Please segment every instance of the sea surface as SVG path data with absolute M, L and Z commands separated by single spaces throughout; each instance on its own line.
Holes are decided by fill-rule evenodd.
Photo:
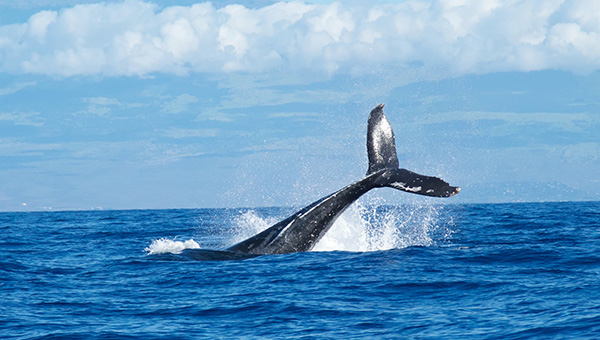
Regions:
M 432 205 L 416 204 L 393 206 L 356 205 L 345 213 L 313 252 L 245 257 L 216 251 L 248 237 L 293 212 L 292 208 L 100 211 L 0 213 L 0 339 L 438 339 L 600 339 L 600 202 L 540 203 Z

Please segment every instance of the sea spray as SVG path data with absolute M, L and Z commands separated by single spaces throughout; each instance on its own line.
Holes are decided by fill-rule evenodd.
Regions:
M 409 204 L 397 206 L 367 203 L 360 201 L 351 206 L 339 217 L 331 228 L 312 250 L 317 251 L 351 251 L 355 252 L 376 251 L 415 246 L 431 246 L 438 240 L 446 240 L 450 235 L 449 221 L 440 221 L 439 214 L 442 206 L 422 204 Z M 289 209 L 283 209 L 280 214 L 266 216 L 257 210 L 249 210 L 241 211 L 232 218 L 230 227 L 223 230 L 223 241 L 228 246 L 237 243 L 255 235 L 290 215 Z
M 417 246 L 433 246 L 436 242 L 449 240 L 452 233 L 452 220 L 443 217 L 440 213 L 444 206 L 425 204 L 406 204 L 397 206 L 385 205 L 385 200 L 372 199 L 367 202 L 359 201 L 352 205 L 339 217 L 331 228 L 312 250 L 317 251 L 349 251 L 356 252 L 377 251 Z M 229 217 L 229 221 L 219 227 L 210 228 L 211 232 L 205 229 L 203 234 L 186 241 L 180 241 L 175 238 L 162 238 L 153 240 L 151 244 L 144 249 L 148 254 L 179 253 L 186 249 L 206 249 L 221 250 L 257 234 L 292 214 L 295 210 L 269 208 L 268 210 L 260 209 L 236 210 Z
M 445 228 L 438 226 L 439 207 L 431 205 L 404 205 L 400 206 L 372 205 L 359 202 L 350 207 L 334 224 L 331 229 L 315 247 L 314 251 L 330 251 L 334 250 L 353 251 L 375 251 L 416 246 L 432 246 L 435 239 L 445 238 L 450 234 L 446 231 L 441 236 L 439 231 Z
M 368 228 L 368 221 L 364 219 L 364 206 L 360 204 L 354 204 L 349 207 L 335 222 L 331 228 L 316 245 L 313 249 L 315 251 L 331 251 L 335 250 L 348 251 L 367 251 L 366 246 L 368 243 L 368 236 L 365 232 Z
M 255 210 L 247 210 L 242 212 L 233 219 L 233 228 L 229 230 L 231 241 L 228 243 L 233 244 L 240 242 L 257 234 L 271 226 L 279 220 L 275 217 L 260 217 Z

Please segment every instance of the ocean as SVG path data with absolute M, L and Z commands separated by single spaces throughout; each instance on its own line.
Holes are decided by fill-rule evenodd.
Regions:
M 396 206 L 356 204 L 344 214 L 313 252 L 280 255 L 240 256 L 218 251 L 261 230 L 294 211 L 288 208 L 96 211 L 0 213 L 0 339 L 450 339 L 600 339 L 600 202 L 558 202 L 554 203 L 469 204 L 452 205 L 410 204 Z

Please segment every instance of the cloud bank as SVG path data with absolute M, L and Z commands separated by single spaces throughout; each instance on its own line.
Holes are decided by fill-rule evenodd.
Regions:
M 409 0 L 396 4 L 309 4 L 301 2 L 279 2 L 263 8 L 253 9 L 238 5 L 230 5 L 220 8 L 210 3 L 201 3 L 186 7 L 176 6 L 161 8 L 156 4 L 135 0 L 116 3 L 83 4 L 57 11 L 42 11 L 32 15 L 26 23 L 0 26 L 0 71 L 21 74 L 40 74 L 64 77 L 87 75 L 96 76 L 146 76 L 156 73 L 186 74 L 191 72 L 212 73 L 259 73 L 301 72 L 363 74 L 412 68 L 452 75 L 506 71 L 523 71 L 553 69 L 586 72 L 600 69 L 600 3 L 596 0 L 439 0 L 429 1 Z

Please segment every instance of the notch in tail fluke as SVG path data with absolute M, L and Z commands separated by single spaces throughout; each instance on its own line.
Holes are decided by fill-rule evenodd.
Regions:
M 369 175 L 380 170 L 387 169 L 399 169 L 399 162 L 397 157 L 394 133 L 392 128 L 383 111 L 384 104 L 380 104 L 371 111 L 368 120 L 367 143 L 367 148 L 369 164 L 367 175 Z

